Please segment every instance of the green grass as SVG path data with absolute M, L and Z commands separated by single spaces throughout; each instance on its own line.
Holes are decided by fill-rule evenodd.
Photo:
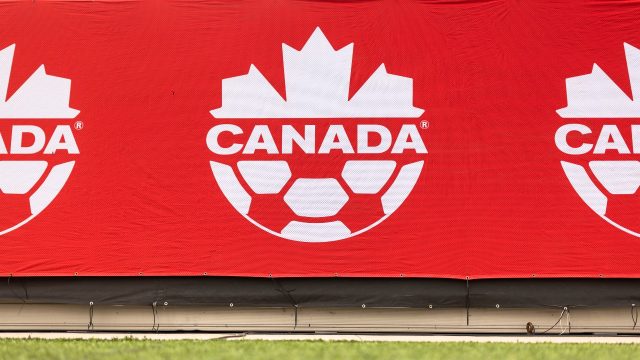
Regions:
M 308 360 L 319 359 L 390 359 L 394 360 L 413 359 L 479 359 L 483 360 L 504 359 L 615 359 L 640 359 L 640 345 L 590 344 L 523 344 L 493 343 L 411 343 L 389 342 L 339 342 L 305 341 L 224 341 L 217 340 L 203 341 L 180 340 L 176 341 L 127 340 L 19 340 L 5 339 L 0 341 L 0 359 L 134 359 L 138 360 L 151 359 L 300 359 Z

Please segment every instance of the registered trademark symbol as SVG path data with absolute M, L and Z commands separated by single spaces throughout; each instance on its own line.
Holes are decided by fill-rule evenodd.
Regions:
M 76 121 L 74 124 L 74 128 L 77 130 L 82 130 L 84 127 L 84 123 L 81 121 Z
M 428 121 L 424 120 L 420 122 L 420 126 L 422 129 L 426 129 L 429 128 L 430 123 Z

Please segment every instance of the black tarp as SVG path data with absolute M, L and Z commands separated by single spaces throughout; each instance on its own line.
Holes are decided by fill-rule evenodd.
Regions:
M 147 305 L 152 303 L 178 305 L 197 305 L 263 307 L 358 307 L 425 308 L 430 306 L 435 308 L 494 307 L 498 305 L 505 308 L 579 306 L 598 307 L 625 307 L 640 303 L 640 280 L 626 279 L 548 279 L 466 280 L 394 278 L 287 278 L 197 277 L 58 277 L 18 278 L 10 277 L 0 279 L 0 303 L 88 304 L 121 305 Z

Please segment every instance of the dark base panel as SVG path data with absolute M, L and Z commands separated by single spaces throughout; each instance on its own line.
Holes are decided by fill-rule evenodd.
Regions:
M 630 279 L 534 279 L 478 280 L 359 278 L 283 278 L 277 279 L 229 277 L 39 277 L 35 278 L 0 278 L 0 303 L 63 304 L 69 304 L 140 305 L 169 303 L 173 305 L 209 305 L 263 307 L 361 307 L 422 308 L 434 307 L 441 308 L 491 307 L 518 308 L 545 307 L 625 307 L 640 303 L 640 280 Z

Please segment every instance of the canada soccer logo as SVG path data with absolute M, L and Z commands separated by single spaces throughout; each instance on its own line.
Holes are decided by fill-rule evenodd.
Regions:
M 561 165 L 569 181 L 580 197 L 590 208 L 605 220 L 617 228 L 640 238 L 640 195 L 637 190 L 640 185 L 640 162 L 636 159 L 640 151 L 640 50 L 628 44 L 624 44 L 626 62 L 632 93 L 631 98 L 620 89 L 615 83 L 598 65 L 594 63 L 592 73 L 567 79 L 566 84 L 568 106 L 557 111 L 562 118 L 583 119 L 565 124 L 558 129 L 555 135 L 556 146 L 565 155 Z
M 266 232 L 290 240 L 309 242 L 335 241 L 358 235 L 380 224 L 402 205 L 416 184 L 422 171 L 427 151 L 422 137 L 419 118 L 425 111 L 413 106 L 413 82 L 411 78 L 389 74 L 382 63 L 358 91 L 349 99 L 353 43 L 336 51 L 318 27 L 300 51 L 282 43 L 286 92 L 285 101 L 255 66 L 251 65 L 248 74 L 222 80 L 222 107 L 211 111 L 217 122 L 207 134 L 206 143 L 213 156 L 210 165 L 219 187 L 232 206 L 249 221 Z
M 16 92 L 8 97 L 8 88 L 15 47 L 15 44 L 0 51 L 0 236 L 20 227 L 38 215 L 53 201 L 67 181 L 74 166 L 73 158 L 79 153 L 71 125 L 61 119 L 73 119 L 80 112 L 69 107 L 70 91 L 70 80 L 46 74 L 44 65 L 40 66 Z

